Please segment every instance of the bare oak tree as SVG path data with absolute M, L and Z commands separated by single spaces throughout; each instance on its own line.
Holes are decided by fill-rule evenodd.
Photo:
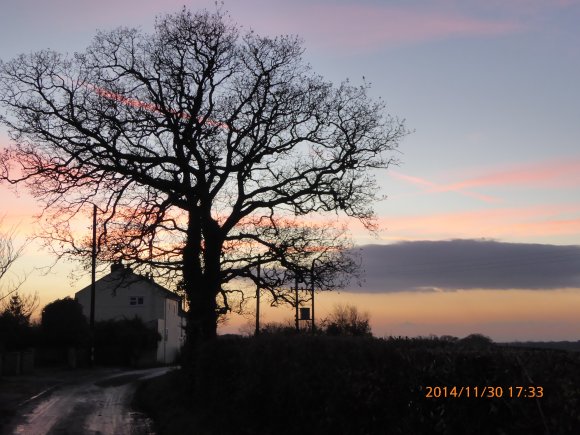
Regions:
M 299 273 L 308 269 L 319 256 L 319 263 L 347 271 L 352 265 L 344 254 L 344 233 L 322 224 L 314 225 L 316 219 L 337 213 L 358 219 L 369 228 L 375 223 L 372 205 L 379 197 L 373 171 L 392 164 L 392 152 L 406 132 L 403 124 L 386 113 L 383 101 L 370 99 L 367 84 L 355 87 L 348 82 L 335 86 L 312 72 L 302 58 L 303 50 L 298 37 L 261 37 L 252 32 L 243 34 L 222 13 L 183 11 L 158 19 L 152 35 L 125 28 L 98 34 L 87 51 L 69 56 L 46 50 L 0 64 L 0 101 L 7 111 L 0 119 L 9 130 L 14 144 L 2 154 L 1 178 L 12 183 L 25 183 L 46 206 L 49 239 L 82 250 L 72 238 L 72 218 L 97 203 L 104 232 L 101 236 L 110 258 L 126 258 L 180 275 L 190 304 L 188 337 L 192 340 L 215 337 L 217 314 L 227 301 L 227 284 L 240 277 L 257 280 L 255 270 L 259 262 L 268 273 L 263 274 L 261 285 L 273 290 L 283 268 Z M 318 288 L 325 288 L 323 266 L 319 266 Z M 304 216 L 316 217 L 306 225 Z

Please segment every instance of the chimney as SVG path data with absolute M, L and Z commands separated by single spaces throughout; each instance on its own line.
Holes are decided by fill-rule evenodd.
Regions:
M 115 273 L 116 272 L 121 271 L 125 268 L 120 260 L 119 261 L 115 261 L 111 266 L 111 273 Z

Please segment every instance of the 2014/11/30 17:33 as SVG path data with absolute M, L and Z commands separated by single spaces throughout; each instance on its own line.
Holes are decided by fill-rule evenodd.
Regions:
M 425 386 L 425 397 L 428 398 L 542 398 L 544 395 L 544 388 L 541 386 L 509 386 L 505 387 L 499 386 L 454 386 L 450 387 L 444 386 Z

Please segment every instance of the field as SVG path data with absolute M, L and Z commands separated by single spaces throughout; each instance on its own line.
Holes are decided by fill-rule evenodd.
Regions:
M 220 339 L 199 349 L 194 360 L 181 370 L 141 385 L 136 400 L 137 405 L 154 417 L 160 434 L 196 433 L 201 435 L 326 433 L 358 434 L 580 434 L 580 353 L 566 351 L 498 346 L 477 339 L 463 342 L 442 339 L 366 338 L 310 336 L 265 336 L 257 338 Z

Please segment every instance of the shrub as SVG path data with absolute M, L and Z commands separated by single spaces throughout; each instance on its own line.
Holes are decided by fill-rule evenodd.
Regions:
M 336 336 L 371 336 L 370 319 L 368 313 L 363 313 L 359 312 L 356 306 L 348 305 L 337 305 L 332 313 L 327 318 L 322 321 L 322 329 L 327 335 Z

